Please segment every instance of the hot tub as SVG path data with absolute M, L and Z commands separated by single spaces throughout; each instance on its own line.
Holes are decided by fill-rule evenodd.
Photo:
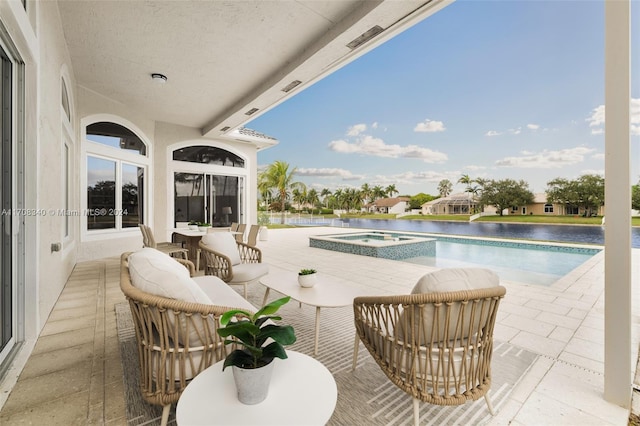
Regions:
M 375 232 L 364 232 L 344 234 L 321 235 L 309 237 L 309 245 L 312 247 L 347 253 L 388 259 L 397 260 L 421 256 L 435 256 L 436 250 L 436 239 L 374 231 Z

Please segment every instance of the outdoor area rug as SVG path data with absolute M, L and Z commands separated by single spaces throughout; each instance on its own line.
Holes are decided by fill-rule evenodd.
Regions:
M 321 316 L 319 351 L 316 359 L 323 363 L 335 377 L 338 390 L 338 399 L 335 411 L 328 424 L 333 426 L 344 425 L 411 425 L 413 421 L 412 398 L 392 384 L 361 343 L 356 371 L 351 370 L 355 332 L 352 307 L 322 309 Z M 139 365 L 132 320 L 128 304 L 116 304 L 116 317 L 124 374 L 124 385 L 128 424 L 133 426 L 144 425 L 160 425 L 161 407 L 148 404 L 143 400 L 139 390 Z M 490 395 L 495 410 L 499 411 L 512 390 L 536 359 L 537 355 L 509 344 L 495 341 L 492 365 L 492 388 Z M 484 399 L 452 407 L 444 407 L 421 403 L 420 410 L 421 425 L 486 425 L 492 417 L 488 411 Z M 298 342 L 286 348 L 313 356 L 315 313 L 315 308 L 292 301 L 279 310 L 284 322 L 294 326 Z M 255 306 L 260 306 L 264 294 L 264 287 L 253 284 L 248 299 Z M 175 424 L 175 404 L 169 418 L 169 424 Z M 277 292 L 271 291 L 270 301 L 280 297 Z

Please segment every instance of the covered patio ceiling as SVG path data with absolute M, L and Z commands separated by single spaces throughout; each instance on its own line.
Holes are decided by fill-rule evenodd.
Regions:
M 60 0 L 58 5 L 77 84 L 143 113 L 152 120 L 199 128 L 205 137 L 225 136 L 242 140 L 242 134 L 235 129 L 382 43 L 448 5 L 453 0 L 354 1 L 285 0 L 275 1 L 88 1 L 84 2 Z M 168 77 L 165 84 L 154 84 L 151 73 L 160 73 Z

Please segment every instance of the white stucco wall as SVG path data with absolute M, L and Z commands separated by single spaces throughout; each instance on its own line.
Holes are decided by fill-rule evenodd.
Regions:
M 38 37 L 40 50 L 39 77 L 40 107 L 39 111 L 37 156 L 37 208 L 48 214 L 37 216 L 38 226 L 37 250 L 38 254 L 38 302 L 40 314 L 39 327 L 43 326 L 50 312 L 75 264 L 76 258 L 76 246 L 73 238 L 67 240 L 62 251 L 51 252 L 51 243 L 64 243 L 64 216 L 57 213 L 58 209 L 64 208 L 64 186 L 66 182 L 63 171 L 63 137 L 68 138 L 72 154 L 76 151 L 77 143 L 77 116 L 73 114 L 70 132 L 64 130 L 61 102 L 61 74 L 66 74 L 71 111 L 76 111 L 74 91 L 75 82 L 58 12 L 57 4 L 53 2 L 41 2 L 38 9 L 39 17 L 39 30 Z M 71 182 L 77 182 L 77 170 L 71 157 Z M 36 170 L 27 170 L 27 173 L 35 173 Z

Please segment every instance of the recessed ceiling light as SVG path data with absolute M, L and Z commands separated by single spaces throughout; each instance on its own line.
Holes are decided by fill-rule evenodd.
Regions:
M 249 115 L 248 116 L 253 114 L 258 111 L 258 108 L 253 108 L 245 112 L 245 115 Z
M 226 126 L 220 129 L 220 130 L 224 132 L 229 130 L 230 128 L 230 126 Z
M 158 73 L 153 73 L 152 72 L 151 77 L 155 83 L 163 84 L 167 82 L 167 78 L 165 75 Z

